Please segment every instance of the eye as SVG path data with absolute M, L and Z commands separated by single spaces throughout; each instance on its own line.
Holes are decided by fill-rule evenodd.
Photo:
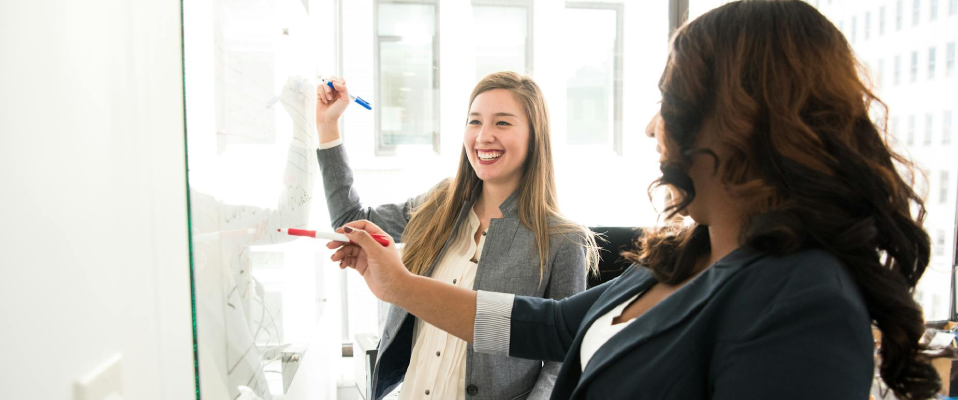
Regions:
M 511 126 L 511 124 L 505 121 L 499 121 L 495 124 L 497 125 L 504 126 Z
M 473 119 L 468 121 L 467 124 L 472 125 L 478 125 L 481 123 L 477 120 Z

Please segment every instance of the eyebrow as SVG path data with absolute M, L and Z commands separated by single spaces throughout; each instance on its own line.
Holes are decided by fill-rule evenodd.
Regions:
M 516 115 L 509 113 L 503 112 L 499 112 L 492 115 L 498 117 L 500 116 L 515 117 L 516 117 Z M 472 116 L 481 116 L 478 112 L 473 112 L 468 115 Z

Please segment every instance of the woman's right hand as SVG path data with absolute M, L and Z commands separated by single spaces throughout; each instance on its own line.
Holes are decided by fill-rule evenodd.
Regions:
M 317 94 L 316 111 L 316 125 L 319 135 L 320 143 L 327 143 L 339 138 L 338 121 L 341 116 L 351 101 L 349 97 L 347 87 L 344 79 L 336 77 L 329 77 L 326 81 L 333 82 L 334 89 L 325 84 L 320 84 L 316 90 Z
M 335 231 L 350 237 L 351 243 L 332 241 L 326 246 L 331 249 L 338 249 L 331 258 L 334 262 L 340 262 L 340 268 L 351 267 L 361 274 L 374 295 L 381 300 L 391 303 L 395 303 L 398 294 L 404 292 L 403 287 L 413 275 L 403 264 L 393 239 L 380 228 L 371 222 L 364 220 L 350 222 Z M 371 237 L 370 234 L 380 234 L 389 238 L 389 246 L 385 247 Z

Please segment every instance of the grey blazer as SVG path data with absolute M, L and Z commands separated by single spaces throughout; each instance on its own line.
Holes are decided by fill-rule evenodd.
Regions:
M 540 286 L 539 258 L 533 233 L 521 224 L 518 215 L 517 192 L 513 194 L 499 206 L 504 217 L 491 220 L 482 254 L 478 265 L 473 289 L 516 294 L 521 296 L 542 297 L 558 300 L 586 290 L 585 250 L 580 240 L 564 235 L 553 235 L 550 239 L 549 255 Z M 511 358 L 506 356 L 475 353 L 471 344 L 467 350 L 466 395 L 468 399 L 508 400 L 513 399 L 549 399 L 561 363 Z M 422 200 L 422 196 L 410 199 L 403 203 L 364 208 L 353 186 L 353 177 L 343 145 L 317 151 L 328 206 L 333 227 L 337 228 L 348 222 L 363 219 L 370 220 L 399 241 L 410 216 L 410 211 Z M 412 335 L 415 317 L 402 309 L 394 306 L 389 309 L 384 331 L 381 336 L 376 365 L 373 372 L 373 399 L 380 400 L 402 381 L 410 361 L 414 339 Z M 467 216 L 474 200 L 463 203 L 454 231 Z M 452 238 L 446 241 L 437 260 L 441 259 Z M 431 275 L 435 266 L 435 261 L 424 275 Z

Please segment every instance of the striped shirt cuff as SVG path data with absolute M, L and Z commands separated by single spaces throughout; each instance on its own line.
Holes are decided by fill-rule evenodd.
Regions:
M 321 150 L 326 149 L 332 148 L 340 145 L 344 142 L 341 138 L 325 143 L 320 143 L 318 148 Z
M 515 295 L 507 293 L 488 292 L 479 290 L 477 294 L 477 301 L 476 316 L 474 324 L 474 341 L 473 346 L 475 351 L 490 354 L 508 356 L 511 325 L 511 316 Z

